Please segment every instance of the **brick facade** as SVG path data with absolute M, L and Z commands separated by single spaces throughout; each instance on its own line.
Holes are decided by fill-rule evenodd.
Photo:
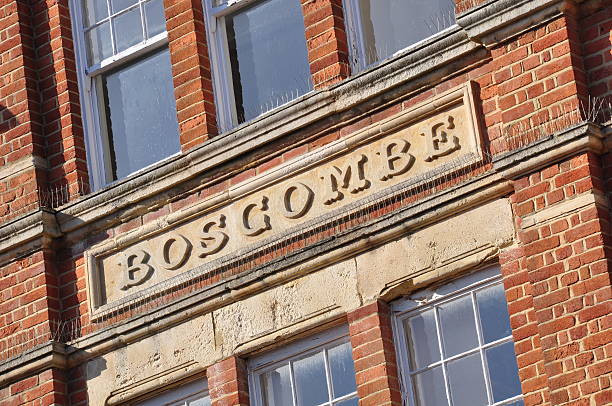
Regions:
M 257 145 L 228 160 L 206 154 L 215 165 L 205 170 L 195 169 L 199 158 L 229 138 L 218 131 L 204 10 L 200 0 L 164 0 L 165 13 L 182 152 L 174 172 L 139 176 L 90 194 L 73 35 L 68 0 L 33 2 L 9 0 L 0 3 L 0 217 L 2 230 L 0 260 L 0 366 L 7 379 L 0 375 L 0 405 L 93 405 L 97 389 L 87 383 L 98 376 L 87 369 L 91 356 L 103 357 L 175 328 L 186 319 L 164 325 L 158 309 L 168 308 L 167 315 L 195 319 L 295 280 L 319 268 L 296 261 L 300 273 L 281 281 L 258 273 L 266 264 L 284 262 L 335 239 L 343 246 L 345 232 L 368 225 L 488 175 L 509 187 L 492 198 L 509 201 L 515 236 L 485 260 L 501 266 L 525 405 L 608 405 L 612 400 L 610 241 L 611 192 L 610 101 L 612 94 L 612 7 L 603 0 L 544 2 L 552 11 L 539 21 L 520 14 L 512 24 L 483 29 L 485 34 L 469 34 L 462 21 L 476 9 L 487 10 L 487 1 L 456 0 L 457 17 L 465 50 L 450 61 L 433 61 L 434 68 L 424 66 L 410 53 L 395 58 L 399 77 L 388 89 L 379 84 L 396 74 L 382 65 L 362 74 L 350 71 L 345 14 L 341 0 L 301 0 L 311 77 L 316 91 L 300 103 L 237 131 L 232 137 L 247 135 L 245 142 Z M 468 82 L 475 93 L 475 108 L 483 136 L 484 159 L 458 175 L 437 179 L 399 199 L 382 202 L 373 211 L 339 219 L 333 228 L 321 228 L 257 257 L 249 256 L 191 283 L 183 283 L 148 300 L 134 300 L 128 308 L 94 318 L 86 256 L 92 249 L 148 227 L 151 232 L 199 215 L 193 207 L 249 180 L 257 181 L 308 153 L 323 151 L 358 131 L 386 124 L 388 120 Z M 305 315 L 290 315 L 275 330 L 251 333 L 262 320 L 238 319 L 242 334 L 235 333 L 227 343 L 214 332 L 207 343 L 216 351 L 197 372 L 206 375 L 212 405 L 249 405 L 248 356 L 314 331 L 329 322 L 348 324 L 360 406 L 403 404 L 392 330 L 392 316 L 388 303 L 414 288 L 406 281 L 398 293 L 390 288 L 375 299 L 360 297 L 349 307 L 328 308 Z M 586 121 L 595 129 L 581 146 L 569 143 L 544 152 L 533 147 L 557 139 Z M 332 101 L 324 101 L 331 112 L 312 119 L 305 112 L 324 95 L 337 90 Z M 219 301 L 189 313 L 203 300 L 196 294 L 217 288 Z M 220 284 L 241 275 L 252 277 L 250 291 Z M 256 302 L 262 313 L 282 318 L 276 304 Z M 51 342 L 63 347 L 45 358 L 35 354 Z M 419 229 L 464 213 L 460 204 L 456 212 L 421 224 Z M 263 145 L 257 144 L 258 137 L 277 132 L 282 135 Z M 372 80 L 362 85 L 363 95 L 349 88 L 350 81 Z M 109 201 L 100 214 L 91 214 L 98 198 Z M 499 169 L 504 158 L 519 155 L 513 167 Z M 382 249 L 380 244 L 365 242 L 363 250 Z M 193 297 L 186 309 L 171 306 Z M 247 352 L 238 341 L 255 342 Z M 126 380 L 120 390 L 142 383 Z M 32 356 L 31 368 L 18 363 Z M 160 381 L 172 387 L 179 379 Z M 280 115 L 293 107 L 289 120 Z M 417 232 L 407 227 L 403 238 Z M 128 399 L 140 399 L 147 394 L 137 393 Z M 148 327 L 137 327 L 146 318 Z
M 349 327 L 355 365 L 357 388 L 360 400 L 360 405 L 401 405 L 402 401 L 398 376 L 398 367 L 396 358 L 391 324 L 390 309 L 385 303 L 379 301 L 360 308 L 348 315 Z
M 211 70 L 205 28 L 202 1 L 165 1 L 165 7 L 174 85 L 180 136 L 181 150 L 186 151 L 200 144 L 217 133 L 215 105 L 213 100 Z
M 248 383 L 246 367 L 245 361 L 237 357 L 232 357 L 221 361 L 207 369 L 207 376 L 212 406 L 225 406 L 233 405 L 245 406 L 249 404 Z
M 342 1 L 336 0 L 301 0 L 304 17 L 308 54 L 313 83 L 315 88 L 323 88 L 349 77 L 349 64 L 347 38 L 342 7 Z
M 610 274 L 608 266 L 609 210 L 596 201 L 582 207 L 570 216 L 529 227 L 522 226 L 519 234 L 520 246 L 505 256 L 508 260 L 504 265 L 505 279 L 515 338 L 518 360 L 524 384 L 523 393 L 533 392 L 526 404 L 540 404 L 546 401 L 556 404 L 571 402 L 575 404 L 605 404 L 610 400 L 609 377 L 610 362 L 605 357 L 605 346 L 609 343 L 610 291 Z M 599 156 L 584 154 L 546 168 L 516 181 L 513 202 L 518 224 L 522 224 L 525 218 L 576 196 L 604 196 L 603 172 Z

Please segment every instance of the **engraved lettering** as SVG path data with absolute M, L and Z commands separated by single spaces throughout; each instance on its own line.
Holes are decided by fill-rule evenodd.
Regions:
M 248 236 L 256 236 L 267 230 L 271 230 L 270 222 L 270 218 L 267 214 L 263 213 L 268 210 L 268 199 L 265 195 L 261 200 L 261 204 L 253 203 L 247 205 L 243 211 L 241 224 L 243 233 Z
M 342 200 L 344 196 L 340 189 L 347 189 L 350 193 L 355 194 L 370 187 L 370 181 L 366 179 L 364 167 L 368 159 L 366 155 L 361 154 L 351 158 L 348 164 L 343 170 L 337 166 L 333 166 L 320 178 L 327 181 L 331 190 L 324 200 L 324 205 L 330 205 L 338 201 Z
M 394 177 L 405 173 L 412 167 L 415 161 L 415 157 L 409 153 L 410 143 L 403 139 L 393 139 L 382 143 L 381 151 L 376 154 L 383 156 L 384 163 L 380 168 L 381 174 L 380 172 L 379 180 L 386 181 Z
M 199 257 L 203 258 L 216 253 L 222 250 L 229 240 L 229 236 L 225 233 L 219 230 L 212 230 L 213 227 L 224 229 L 226 226 L 226 219 L 225 215 L 221 214 L 218 221 L 212 220 L 204 222 L 204 223 L 200 231 L 201 249 L 199 249 Z
M 433 125 L 430 131 L 420 134 L 426 137 L 427 153 L 425 160 L 426 162 L 430 162 L 440 157 L 445 156 L 461 148 L 459 144 L 459 138 L 448 134 L 447 131 L 455 128 L 454 119 L 452 116 L 448 116 L 447 123 L 440 122 Z
M 302 183 L 298 182 L 288 187 L 285 191 L 283 198 L 283 207 L 282 207 L 284 216 L 291 219 L 299 218 L 305 215 L 310 209 L 312 205 L 314 197 L 314 192 L 309 187 Z
M 123 254 L 121 261 L 119 263 L 123 271 L 122 273 L 123 279 L 120 289 L 123 290 L 127 290 L 132 287 L 140 285 L 149 279 L 154 272 L 154 268 L 150 265 L 148 263 L 150 256 L 145 250 L 136 250 L 131 252 Z
M 162 250 L 162 258 L 161 265 L 168 270 L 175 270 L 183 266 L 188 259 L 191 252 L 192 246 L 189 240 L 180 234 L 172 232 L 163 245 Z

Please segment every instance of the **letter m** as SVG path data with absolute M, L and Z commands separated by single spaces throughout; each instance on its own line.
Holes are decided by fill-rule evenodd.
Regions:
M 368 159 L 366 155 L 361 154 L 354 157 L 351 157 L 343 169 L 337 166 L 333 166 L 325 171 L 321 178 L 326 184 L 326 193 L 324 197 L 324 205 L 330 205 L 343 199 L 342 189 L 348 190 L 350 193 L 355 194 L 370 187 L 370 182 L 365 177 L 364 166 Z

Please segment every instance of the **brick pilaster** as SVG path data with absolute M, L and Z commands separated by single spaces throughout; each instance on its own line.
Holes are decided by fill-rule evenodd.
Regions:
M 208 384 L 211 401 L 212 406 L 248 406 L 249 402 L 248 385 L 247 371 L 245 361 L 237 357 L 231 357 L 218 362 L 206 370 L 207 376 Z
M 34 45 L 29 2 L 10 0 L 0 3 L 0 165 L 2 175 L 0 182 L 0 218 L 4 220 L 15 217 L 33 210 L 39 207 L 39 190 L 45 185 L 45 142 L 42 131 L 42 123 L 40 115 L 40 98 L 37 85 L 36 56 Z
M 304 17 L 309 63 L 315 89 L 323 88 L 347 78 L 350 74 L 347 39 L 341 0 L 301 0 Z
M 50 188 L 67 187 L 66 199 L 84 194 L 89 192 L 85 144 L 80 105 L 76 64 L 68 0 L 58 0 L 53 2 L 33 2 L 31 6 L 37 58 L 38 84 L 41 101 L 41 112 L 44 133 L 47 144 L 46 157 L 49 163 L 48 180 Z
M 589 9 L 581 19 L 579 24 L 581 31 L 581 40 L 584 56 L 584 62 L 587 75 L 590 97 L 606 98 L 608 102 L 612 102 L 612 82 L 610 78 L 612 74 L 612 56 L 609 51 L 612 44 L 611 28 L 612 26 L 612 8 L 609 4 L 606 8 L 605 2 L 598 2 L 592 1 L 582 6 Z
M 550 404 L 550 394 L 542 349 L 537 325 L 538 321 L 534 307 L 532 291 L 533 287 L 529 279 L 529 275 L 525 260 L 523 247 L 512 247 L 500 253 L 499 260 L 501 269 L 512 330 L 519 375 L 525 406 Z
M 181 146 L 182 151 L 187 151 L 217 134 L 216 114 L 212 86 L 211 70 L 204 21 L 205 21 L 202 0 L 164 0 L 170 50 Z
M 390 311 L 389 307 L 384 302 L 378 301 L 377 302 L 364 306 L 348 314 L 349 328 L 355 366 L 356 380 L 360 406 L 402 405 L 402 401 L 399 383 L 396 357 L 392 334 Z
M 520 318 L 515 309 L 511 309 L 514 334 L 528 326 L 528 334 L 539 337 L 551 404 L 602 405 L 611 400 L 610 373 L 612 365 L 609 349 L 612 333 L 611 315 L 612 311 L 610 275 L 610 212 L 605 203 L 600 158 L 592 153 L 585 153 L 515 181 L 515 192 L 512 197 L 513 209 L 518 218 L 519 237 L 522 253 L 521 261 L 528 274 L 520 282 L 529 283 L 536 324 L 529 312 L 526 318 Z M 534 363 L 538 366 L 537 354 L 534 354 Z

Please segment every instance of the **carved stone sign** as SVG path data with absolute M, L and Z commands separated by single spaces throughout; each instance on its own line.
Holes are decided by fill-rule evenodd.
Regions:
M 204 200 L 185 212 L 184 219 L 165 229 L 145 225 L 141 229 L 98 246 L 87 253 L 87 269 L 93 316 L 102 315 L 105 309 L 113 308 L 130 298 L 145 296 L 160 282 L 172 283 L 173 278 L 227 255 L 234 253 L 276 236 L 282 238 L 284 232 L 307 222 L 311 223 L 326 214 L 418 176 L 426 175 L 459 159 L 473 157 L 473 161 L 480 159 L 480 137 L 474 111 L 470 84 L 439 96 L 425 104 L 417 106 L 296 159 L 264 174 Z

